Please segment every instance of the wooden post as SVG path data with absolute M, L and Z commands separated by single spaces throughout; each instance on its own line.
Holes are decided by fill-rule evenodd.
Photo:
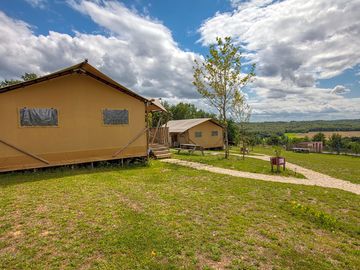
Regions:
M 157 135 L 158 130 L 162 119 L 162 115 L 161 114 L 156 128 L 155 132 L 153 136 L 152 142 L 151 143 L 153 144 Z

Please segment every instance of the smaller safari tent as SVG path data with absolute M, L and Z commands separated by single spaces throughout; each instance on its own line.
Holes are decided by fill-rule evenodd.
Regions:
M 99 161 L 132 158 L 144 158 L 148 156 L 150 138 L 151 130 L 148 126 L 147 116 L 150 112 L 164 110 L 156 105 L 154 100 L 147 99 L 128 89 L 105 75 L 85 61 L 78 64 L 36 79 L 5 87 L 0 89 L 0 172 L 43 167 Z
M 202 118 L 198 119 L 173 120 L 168 122 L 167 127 L 169 128 L 169 132 L 171 144 L 172 147 L 177 147 L 181 144 L 195 144 L 201 146 L 206 149 L 215 148 L 223 148 L 223 127 L 216 121 L 210 118 Z
M 321 153 L 323 149 L 323 143 L 318 141 L 316 142 L 302 142 L 295 144 L 295 149 L 298 148 L 305 150 L 303 149 L 309 150 L 307 151 L 312 152 Z

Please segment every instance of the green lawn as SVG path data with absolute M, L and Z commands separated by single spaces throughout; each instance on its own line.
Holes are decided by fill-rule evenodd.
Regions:
M 296 138 L 297 138 L 297 134 L 295 133 L 285 133 L 285 137 L 286 136 L 291 139 Z
M 0 269 L 195 269 L 304 269 L 360 269 L 360 196 L 338 190 L 243 179 L 200 171 L 156 161 L 147 167 L 63 171 L 7 174 L 0 175 Z
M 360 184 L 360 157 L 355 157 L 340 155 L 322 154 L 312 153 L 308 154 L 304 153 L 295 153 L 291 151 L 282 151 L 282 156 L 286 157 L 287 161 L 331 176 L 341 179 L 351 181 L 351 182 Z M 255 147 L 253 152 L 266 154 L 269 155 L 274 155 L 274 150 L 270 147 L 266 148 L 262 147 Z
M 243 161 L 242 157 L 235 156 L 231 156 L 227 159 L 225 159 L 223 154 L 218 155 L 210 154 L 206 154 L 203 157 L 200 153 L 192 154 L 183 153 L 177 154 L 173 153 L 171 157 L 185 160 L 192 161 L 224 168 L 255 173 L 259 173 L 264 174 L 273 175 L 290 176 L 300 178 L 305 178 L 304 176 L 298 173 L 297 174 L 293 171 L 287 169 L 284 171 L 281 170 L 279 173 L 271 171 L 270 162 L 246 157 Z

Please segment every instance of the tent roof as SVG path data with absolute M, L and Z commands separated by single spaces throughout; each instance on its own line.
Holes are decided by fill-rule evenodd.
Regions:
M 153 112 L 160 111 L 167 112 L 166 108 L 162 105 L 160 100 L 159 99 L 147 98 L 151 103 L 148 108 L 148 112 Z
M 172 133 L 182 133 L 186 131 L 191 128 L 208 121 L 210 121 L 219 126 L 222 127 L 218 122 L 211 118 L 200 118 L 196 119 L 192 119 L 176 120 L 172 120 L 167 123 L 167 127 L 169 127 L 169 132 Z
M 52 79 L 71 74 L 75 73 L 84 74 L 89 76 L 118 90 L 142 101 L 147 101 L 147 99 L 139 95 L 120 84 L 115 81 L 101 72 L 97 69 L 91 65 L 86 60 L 80 63 L 47 75 L 31 80 L 0 88 L 0 94 L 6 92 L 17 89 L 22 88 L 34 84 L 46 81 Z

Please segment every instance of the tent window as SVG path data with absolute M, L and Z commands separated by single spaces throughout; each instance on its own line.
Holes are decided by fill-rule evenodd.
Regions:
M 195 133 L 195 137 L 198 138 L 202 137 L 202 132 L 200 131 L 196 131 Z
M 41 126 L 45 127 L 48 126 L 58 126 L 58 113 L 57 109 L 49 108 L 21 108 L 20 111 L 20 125 L 26 127 L 26 126 L 30 127 Z
M 129 122 L 129 115 L 128 110 L 116 110 L 107 109 L 103 110 L 103 121 L 105 125 L 119 125 L 128 124 Z
M 211 136 L 218 136 L 218 131 L 212 131 L 211 134 Z

